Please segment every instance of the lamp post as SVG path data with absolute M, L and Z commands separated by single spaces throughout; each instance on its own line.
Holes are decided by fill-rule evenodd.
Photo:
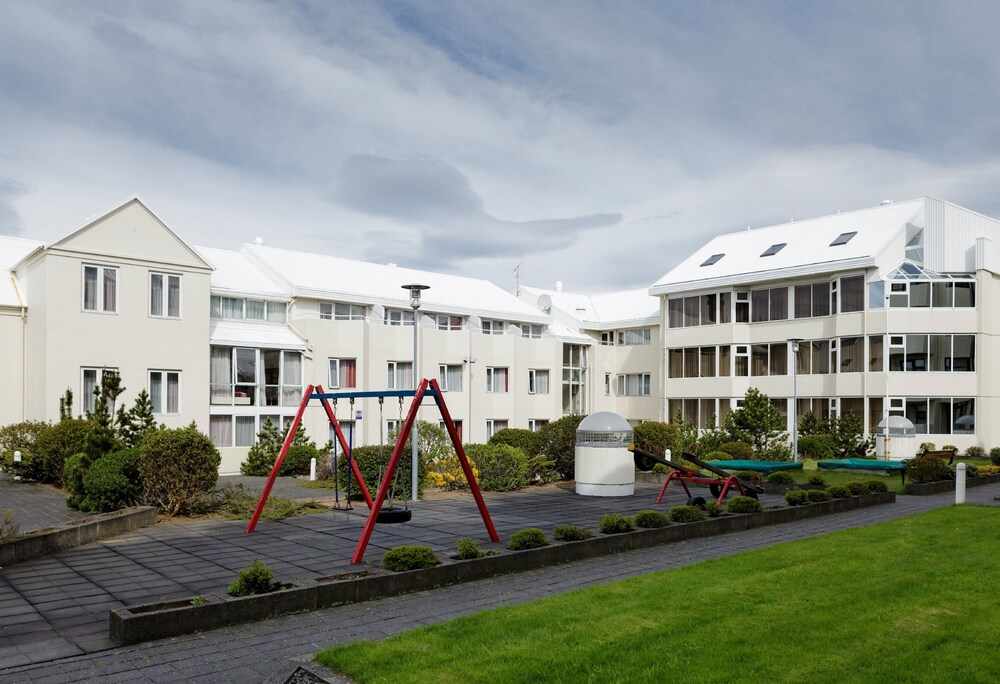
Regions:
M 798 462 L 797 437 L 797 357 L 799 350 L 799 344 L 803 338 L 788 338 L 787 342 L 791 343 L 792 357 L 793 401 L 792 406 L 792 440 L 793 462 Z
M 402 285 L 402 289 L 408 290 L 410 294 L 410 305 L 413 310 L 413 360 L 412 373 L 413 377 L 412 386 L 415 391 L 419 380 L 419 310 L 421 303 L 421 295 L 423 290 L 427 290 L 430 286 L 419 284 Z M 412 427 L 412 436 L 411 447 L 412 451 L 411 470 L 411 501 L 417 501 L 418 497 L 418 428 L 416 420 Z

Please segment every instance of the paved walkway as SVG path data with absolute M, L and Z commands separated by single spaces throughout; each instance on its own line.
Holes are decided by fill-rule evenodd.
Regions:
M 54 650 L 43 663 L 18 665 L 8 650 L 7 671 L 0 671 L 0 682 L 57 681 L 171 681 L 254 682 L 279 676 L 281 681 L 295 668 L 295 661 L 331 644 L 374 638 L 496 606 L 525 602 L 540 597 L 783 542 L 891 519 L 951 503 L 953 493 L 927 497 L 900 497 L 897 503 L 795 523 L 679 543 L 371 602 L 279 618 L 261 623 L 61 659 Z M 601 513 L 611 510 L 634 511 L 653 501 L 655 486 L 629 499 L 585 499 L 560 488 L 493 496 L 487 499 L 502 535 L 531 523 L 550 531 L 555 523 L 578 521 L 592 526 Z M 440 550 L 446 536 L 448 552 L 463 531 L 454 529 L 460 523 L 476 537 L 483 538 L 481 523 L 463 500 L 419 503 L 414 514 L 430 521 L 429 526 L 396 526 L 411 529 L 405 536 L 419 544 L 440 536 L 435 546 Z M 268 534 L 240 538 L 281 545 L 286 554 L 322 546 L 314 541 L 305 546 L 307 538 L 328 538 L 342 512 L 297 519 L 294 524 L 270 523 Z M 210 556 L 212 543 L 219 547 L 236 538 L 227 522 L 215 530 L 223 533 L 220 539 L 186 540 L 192 557 Z M 969 489 L 969 502 L 997 505 L 1000 484 Z M 171 538 L 179 525 L 162 525 L 143 535 L 137 546 L 149 552 L 158 549 L 153 531 Z M 83 547 L 91 553 L 132 546 L 132 539 Z M 308 562 L 303 557 L 279 559 L 269 555 L 265 560 L 277 568 Z M 396 532 L 375 532 L 383 548 L 403 542 Z M 327 547 L 316 575 L 338 571 L 330 561 L 332 547 Z M 62 557 L 50 560 L 68 571 L 79 565 L 75 558 Z M 346 546 L 353 547 L 361 520 L 354 516 Z M 36 638 L 29 648 L 15 651 L 31 658 L 34 649 L 51 648 Z M 213 591 L 233 577 L 233 570 L 214 580 Z M 439 530 L 435 518 L 446 517 L 450 528 Z M 123 558 L 118 561 L 127 574 L 135 569 Z M 102 607 L 102 630 L 106 630 L 106 607 Z M 372 547 L 368 557 L 377 559 L 381 552 Z M 29 572 L 10 583 L 23 585 Z M 184 566 L 184 576 L 201 565 Z M 572 510 L 580 517 L 569 519 L 567 513 Z M 244 545 L 236 545 L 238 552 L 248 552 Z M 242 565 L 226 559 L 234 569 Z M 279 577 L 289 577 L 279 569 Z
M 48 485 L 15 481 L 7 474 L 0 472 L 0 513 L 4 509 L 10 508 L 14 510 L 15 519 L 22 534 L 31 531 L 65 524 L 89 516 L 89 514 L 71 510 L 65 504 L 66 495 L 59 490 Z

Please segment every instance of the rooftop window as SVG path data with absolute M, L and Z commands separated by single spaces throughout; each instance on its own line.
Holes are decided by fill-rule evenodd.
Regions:
M 769 247 L 766 251 L 761 254 L 761 257 L 767 257 L 775 255 L 785 247 L 787 243 L 778 243 Z
M 702 263 L 699 265 L 702 267 L 713 265 L 723 258 L 726 254 L 723 253 L 719 254 L 713 254 Z
M 830 243 L 830 246 L 838 246 L 847 244 L 856 234 L 857 236 L 857 231 L 841 233 L 834 241 Z

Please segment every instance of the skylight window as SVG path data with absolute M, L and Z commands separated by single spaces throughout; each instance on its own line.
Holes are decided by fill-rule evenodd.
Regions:
M 847 244 L 858 232 L 854 231 L 840 234 L 829 246 L 838 246 Z
M 723 253 L 719 254 L 713 254 L 702 263 L 699 265 L 702 267 L 713 265 L 723 258 L 726 254 Z
M 788 243 L 778 243 L 769 247 L 766 251 L 761 254 L 761 257 L 767 257 L 772 256 L 776 254 L 782 250 Z

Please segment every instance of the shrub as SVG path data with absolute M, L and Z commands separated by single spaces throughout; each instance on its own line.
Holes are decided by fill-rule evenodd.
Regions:
M 808 502 L 807 490 L 799 489 L 795 489 L 785 492 L 785 502 L 792 506 L 796 506 L 803 505 Z
M 820 486 L 825 487 L 827 483 L 823 477 L 819 475 L 813 475 L 808 480 L 808 484 L 816 486 Z
M 791 460 L 791 449 L 789 445 L 779 443 L 775 443 L 755 453 L 757 460 L 775 462 Z
M 798 448 L 802 457 L 817 460 L 831 459 L 834 455 L 833 435 L 825 434 L 815 434 L 813 435 L 803 435 L 798 438 Z
M 15 539 L 19 533 L 19 525 L 16 521 L 13 509 L 7 508 L 0 513 L 0 542 L 5 542 Z
M 458 540 L 457 545 L 457 558 L 465 560 L 484 557 L 486 554 L 471 537 L 465 537 Z
M 598 527 L 600 531 L 605 534 L 614 534 L 628 532 L 634 530 L 635 522 L 633 518 L 615 512 L 611 512 L 603 515 L 600 520 Z
M 712 461 L 723 461 L 730 460 L 729 455 L 724 452 L 720 451 L 714 451 L 704 456 L 701 460 Z
M 658 511 L 648 510 L 641 510 L 633 516 L 633 520 L 636 526 L 642 528 L 653 529 L 665 527 L 670 524 L 669 518 L 664 514 Z
M 679 456 L 683 448 L 683 441 L 680 428 L 676 425 L 657 421 L 646 421 L 634 427 L 634 442 L 637 448 L 662 458 L 666 449 L 670 449 L 673 455 Z
M 743 496 L 736 496 L 729 499 L 726 506 L 727 511 L 731 513 L 753 513 L 762 512 L 764 509 L 760 501 L 751 497 Z
M 867 493 L 869 491 L 869 487 L 864 483 L 854 481 L 856 482 L 850 482 L 845 485 L 848 489 L 852 495 L 859 495 Z M 884 485 L 886 483 L 878 483 Z
M 790 484 L 794 482 L 793 476 L 787 472 L 783 471 L 777 471 L 768 475 L 767 482 L 773 484 Z
M 224 486 L 219 492 L 220 497 L 218 507 L 228 520 L 250 520 L 258 504 L 260 495 L 251 491 L 241 484 Z M 272 496 L 268 497 L 261 512 L 260 520 L 267 521 L 275 521 L 309 512 L 318 512 L 318 510 L 327 510 L 326 506 L 321 507 L 313 501 L 305 502 Z
M 741 408 L 729 412 L 726 417 L 726 430 L 734 441 L 741 441 L 752 445 L 756 457 L 775 456 L 777 451 L 772 452 L 773 448 L 786 443 L 788 437 L 784 431 L 787 420 L 766 395 L 752 386 L 746 391 Z M 777 458 L 769 458 L 766 460 L 781 460 Z M 787 445 L 783 450 L 788 452 Z
M 383 446 L 375 445 L 355 447 L 353 451 L 353 457 L 373 497 L 390 459 L 394 447 L 388 444 Z M 396 472 L 394 494 L 395 498 L 410 499 L 412 462 L 410 440 L 406 444 Z M 429 480 L 426 454 L 420 453 L 418 463 L 418 492 L 422 492 Z M 338 462 L 338 474 L 341 491 L 346 491 L 346 481 L 348 470 L 348 462 L 344 454 L 340 454 Z M 352 500 L 359 500 L 363 498 L 352 474 Z
M 189 511 L 204 495 L 214 490 L 221 458 L 218 451 L 209 439 L 192 424 L 185 428 L 158 430 L 147 435 L 142 444 L 139 471 L 144 501 L 159 506 L 164 513 L 170 516 Z
M 69 496 L 67 503 L 71 508 L 78 508 L 82 500 L 84 494 L 83 485 L 84 473 L 84 461 L 87 455 L 83 453 L 77 453 L 67 458 L 64 463 L 62 480 L 64 489 L 68 492 Z
M 562 477 L 566 479 L 572 479 L 574 475 L 575 451 L 575 443 L 576 431 L 584 416 L 578 414 L 566 416 L 543 426 L 539 431 L 539 451 L 552 461 L 554 470 Z
M 880 493 L 887 492 L 888 488 L 887 484 L 883 481 L 879 480 L 870 480 L 864 483 L 867 488 L 869 492 L 876 493 Z
M 663 475 L 669 474 L 672 469 L 665 465 L 660 463 L 656 463 L 653 467 L 652 472 Z
M 845 485 L 833 485 L 827 488 L 827 492 L 834 498 L 848 498 L 853 495 L 851 489 Z
M 706 501 L 704 509 L 706 513 L 709 517 L 719 517 L 723 510 L 722 506 L 714 499 L 710 499 Z
M 912 482 L 918 484 L 947 480 L 949 476 L 948 466 L 944 461 L 935 457 L 919 456 L 908 461 L 905 468 L 905 475 Z
M 37 472 L 34 478 L 42 482 L 60 484 L 66 459 L 74 454 L 83 451 L 89 428 L 89 421 L 78 419 L 66 419 L 52 425 L 37 436 L 35 460 L 40 459 L 36 465 Z
M 428 484 L 433 487 L 450 491 L 465 490 L 469 489 L 468 481 L 457 454 L 428 463 Z M 476 465 L 472 463 L 473 474 L 479 481 L 479 474 Z
M 493 434 L 487 442 L 491 445 L 505 445 L 520 449 L 528 456 L 536 455 L 540 453 L 540 446 L 539 433 L 526 429 L 508 428 L 504 428 Z
M 92 463 L 83 478 L 83 498 L 82 507 L 89 511 L 104 512 L 117 510 L 135 503 L 141 491 L 139 473 L 139 466 L 141 459 L 139 449 L 134 448 L 110 453 Z
M 278 588 L 274 573 L 268 566 L 258 559 L 254 559 L 247 567 L 239 571 L 236 581 L 228 586 L 228 593 L 232 596 L 237 597 L 268 593 L 274 591 Z
M 994 447 L 990 449 L 989 455 L 992 465 L 1000 466 L 1000 447 Z
M 515 532 L 511 535 L 508 541 L 507 548 L 511 550 L 522 550 L 542 547 L 549 544 L 548 540 L 542 530 L 537 528 L 526 528 Z
M 41 473 L 42 459 L 37 456 L 37 441 L 40 435 L 50 427 L 48 423 L 37 421 L 27 421 L 0 427 L 0 463 L 7 472 L 26 479 L 41 480 Z M 15 451 L 19 451 L 23 454 L 20 462 L 14 462 L 13 457 Z
M 253 446 L 249 449 L 247 459 L 239 465 L 243 475 L 260 476 L 269 476 L 284 441 L 284 434 L 268 419 L 264 422 Z M 319 453 L 300 425 L 279 470 L 279 476 L 305 475 L 309 473 L 311 457 L 319 458 Z
M 815 502 L 822 502 L 831 500 L 833 497 L 827 490 L 812 489 L 810 490 L 804 490 L 806 494 L 807 498 L 810 503 Z
M 389 570 L 397 572 L 428 568 L 441 563 L 431 547 L 412 545 L 403 545 L 392 548 L 383 555 L 383 566 Z
M 967 448 L 964 455 L 967 458 L 981 459 L 985 457 L 985 452 L 983 446 L 974 445 Z
M 918 448 L 917 453 L 923 453 L 928 451 L 932 451 L 936 450 L 936 445 L 932 442 L 922 442 Z
M 556 541 L 563 541 L 563 542 L 584 540 L 593 537 L 593 533 L 589 530 L 581 526 L 565 524 L 556 526 L 553 536 Z
M 669 517 L 671 521 L 681 523 L 704 521 L 707 517 L 706 512 L 699 507 L 686 505 L 679 505 L 671 508 L 669 512 Z
M 746 482 L 755 480 L 755 478 L 759 478 L 759 473 L 753 471 L 749 471 L 746 470 L 742 471 L 737 471 L 732 474 L 742 481 Z
M 946 444 L 942 446 L 942 450 L 946 450 L 944 451 L 950 450 L 954 451 L 957 453 L 959 451 L 955 445 L 950 444 Z
M 1000 474 L 1000 465 L 984 465 L 978 467 L 978 473 L 980 476 L 984 476 Z
M 977 477 L 979 474 L 978 466 L 968 463 L 966 464 L 966 477 L 971 478 Z M 947 465 L 948 473 L 950 479 L 957 479 L 957 468 L 958 464 L 954 464 L 952 465 Z
M 533 481 L 534 472 L 529 472 L 529 460 L 525 452 L 518 448 L 505 444 L 470 444 L 465 447 L 466 453 L 478 471 L 478 481 L 482 489 L 489 491 L 511 491 L 519 489 Z
M 722 443 L 717 450 L 728 454 L 733 460 L 749 460 L 753 458 L 753 449 L 749 444 L 742 442 L 733 442 L 732 441 Z

